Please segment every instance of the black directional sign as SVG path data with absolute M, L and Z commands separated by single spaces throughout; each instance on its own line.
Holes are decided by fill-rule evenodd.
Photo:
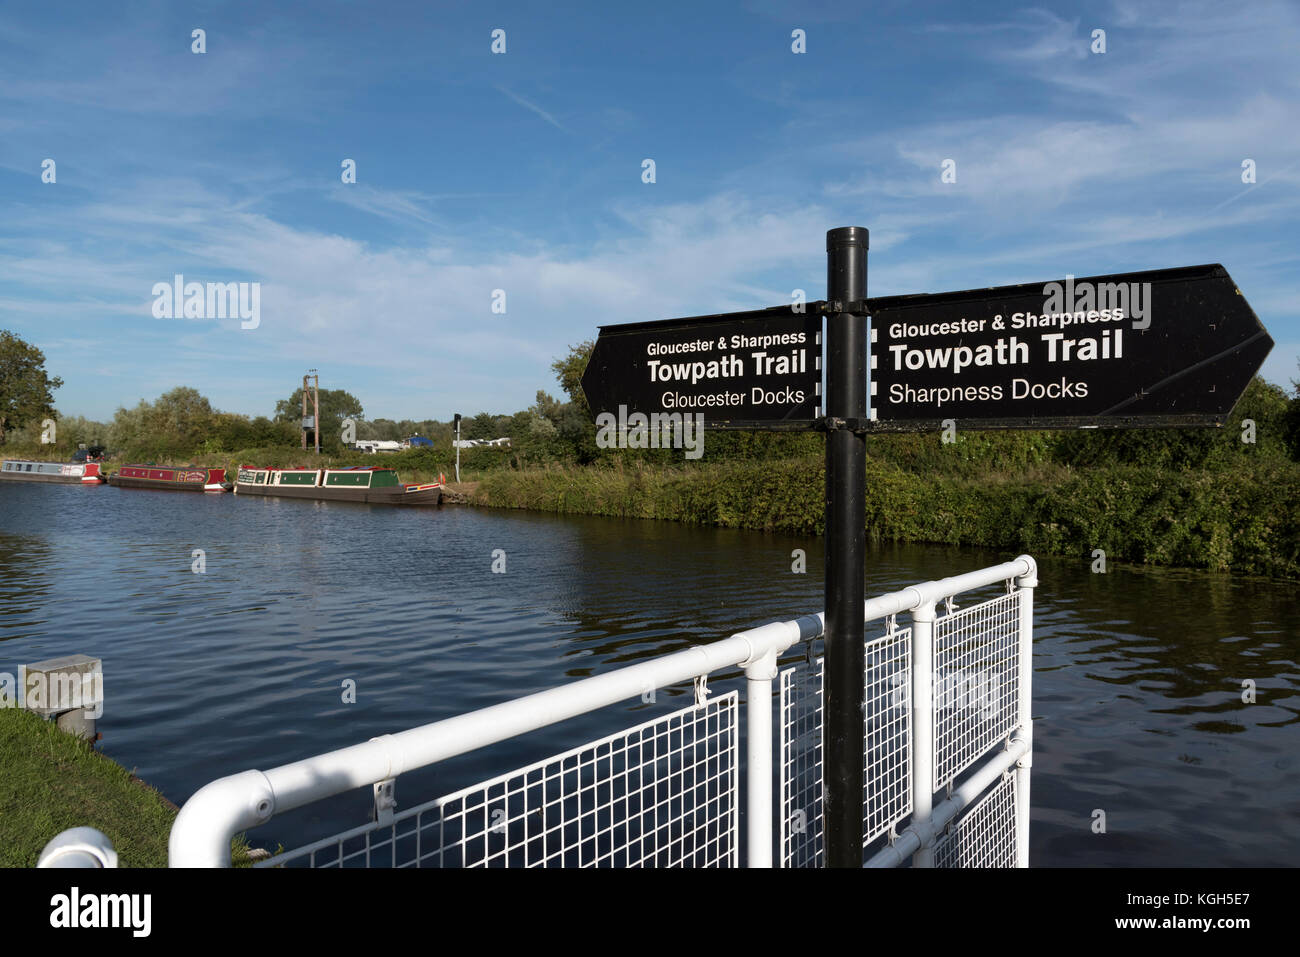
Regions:
M 702 414 L 708 428 L 756 430 L 810 428 L 821 412 L 821 316 L 810 303 L 805 313 L 793 313 L 791 305 L 747 312 L 602 327 L 581 385 L 593 415 L 609 414 L 622 423 L 634 415 Z
M 1221 425 L 1270 350 L 1272 340 L 1222 265 L 1207 265 L 929 295 L 913 295 L 871 299 L 871 404 L 875 431 L 919 431 L 940 428 L 946 419 L 968 428 L 1051 428 Z

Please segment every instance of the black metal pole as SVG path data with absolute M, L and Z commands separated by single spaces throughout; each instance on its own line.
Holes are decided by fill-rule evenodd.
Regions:
M 823 751 L 824 783 L 824 841 L 827 866 L 860 868 L 862 863 L 865 691 L 864 601 L 865 517 L 865 436 L 843 426 L 844 421 L 866 419 L 867 328 L 865 315 L 840 312 L 827 318 L 826 486 L 825 649 Z M 846 304 L 866 299 L 867 228 L 841 227 L 827 232 L 828 275 L 826 299 Z

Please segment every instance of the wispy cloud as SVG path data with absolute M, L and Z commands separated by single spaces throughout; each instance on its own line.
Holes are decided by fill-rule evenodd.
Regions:
M 564 132 L 569 132 L 553 115 L 530 101 L 501 85 L 497 85 L 496 89 L 512 100 L 535 114 L 554 127 Z
M 420 223 L 434 225 L 438 222 L 426 207 L 431 198 L 417 193 L 378 189 L 364 184 L 340 184 L 326 194 L 334 201 L 343 203 L 354 208 L 389 220 Z

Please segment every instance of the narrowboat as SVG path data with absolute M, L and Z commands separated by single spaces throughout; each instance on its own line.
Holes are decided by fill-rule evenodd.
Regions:
M 328 469 L 286 468 L 260 468 L 240 466 L 235 487 L 236 494 L 246 494 L 400 505 L 440 505 L 446 477 L 440 474 L 438 482 L 425 484 L 403 484 L 399 482 L 397 472 L 391 468 L 358 466 Z
M 21 460 L 4 460 L 0 465 L 0 480 L 32 481 L 71 484 L 97 485 L 106 481 L 99 461 L 64 463 Z
M 228 492 L 232 486 L 225 479 L 225 470 L 218 468 L 191 467 L 177 468 L 148 465 L 123 465 L 108 478 L 111 485 L 122 487 L 186 490 L 204 492 Z

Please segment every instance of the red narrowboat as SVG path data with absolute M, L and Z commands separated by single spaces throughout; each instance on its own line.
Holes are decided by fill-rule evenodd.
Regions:
M 225 470 L 218 468 L 191 467 L 177 468 L 148 465 L 123 465 L 108 479 L 111 485 L 122 487 L 186 490 L 204 492 L 228 492 L 232 486 L 225 480 Z

